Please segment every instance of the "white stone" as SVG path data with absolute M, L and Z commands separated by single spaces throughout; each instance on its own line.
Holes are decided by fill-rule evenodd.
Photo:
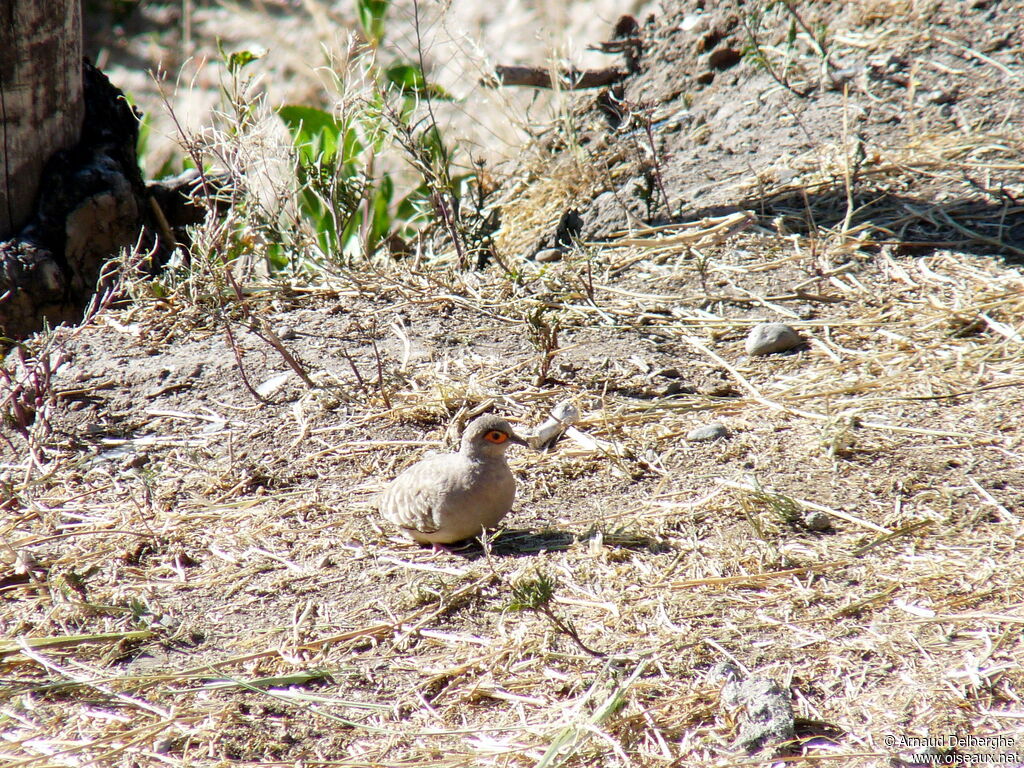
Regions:
M 729 430 L 720 422 L 713 422 L 713 423 L 698 427 L 692 430 L 687 434 L 686 439 L 692 442 L 697 442 L 712 441 L 730 436 Z

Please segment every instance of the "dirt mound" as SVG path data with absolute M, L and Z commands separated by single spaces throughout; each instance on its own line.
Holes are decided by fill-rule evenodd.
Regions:
M 1012 93 L 1021 83 L 1013 64 L 1020 64 L 1019 9 L 1003 3 L 979 4 L 967 15 L 958 3 L 932 3 L 922 9 L 905 4 L 876 5 L 824 2 L 788 14 L 781 3 L 768 16 L 735 4 L 680 3 L 642 27 L 640 72 L 582 104 L 577 113 L 578 135 L 561 138 L 586 149 L 594 166 L 590 191 L 598 197 L 584 213 L 583 235 L 595 240 L 654 221 L 687 220 L 734 210 L 752 210 L 780 231 L 802 233 L 841 226 L 859 237 L 925 250 L 946 247 L 1021 257 L 1024 252 L 1024 223 L 1017 203 L 1019 143 L 1010 139 L 1024 121 Z
M 248 283 L 236 292 L 209 273 L 208 281 L 142 286 L 133 305 L 101 311 L 88 325 L 43 335 L 3 369 L 1 612 L 7 729 L 0 756 L 58 764 L 275 763 L 366 765 L 732 765 L 760 746 L 768 758 L 914 764 L 920 738 L 1002 737 L 966 748 L 943 740 L 941 756 L 1020 753 L 1021 615 L 1024 401 L 1021 151 L 1024 70 L 1016 11 L 1005 3 L 774 3 L 763 15 L 740 3 L 682 4 L 641 25 L 640 71 L 606 93 L 579 95 L 576 109 L 530 150 L 503 190 L 498 248 L 509 270 L 453 271 L 450 256 L 355 265 L 320 286 Z M 459 424 L 490 408 L 528 432 L 566 399 L 581 411 L 573 430 L 546 452 L 509 451 L 520 490 L 505 530 L 484 545 L 436 554 L 403 541 L 373 513 L 373 495 L 426 450 L 453 444 Z M 787 353 L 749 356 L 743 340 L 763 320 L 789 324 L 803 342 Z M 572 208 L 580 212 L 583 238 L 540 261 L 531 258 Z M 774 721 L 759 733 L 755 690 L 769 691 Z

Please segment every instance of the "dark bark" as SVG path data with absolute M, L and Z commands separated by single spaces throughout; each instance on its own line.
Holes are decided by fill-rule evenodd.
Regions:
M 44 166 L 54 152 L 74 146 L 80 134 L 84 114 L 81 71 L 82 47 L 80 0 L 1 0 L 0 5 L 0 241 L 10 237 L 28 222 L 34 207 Z
M 507 86 L 526 86 L 538 88 L 559 88 L 565 90 L 575 90 L 606 86 L 618 82 L 627 76 L 628 72 L 615 68 L 596 70 L 583 70 L 571 69 L 555 73 L 547 68 L 497 65 L 495 69 L 497 84 Z
M 159 245 L 146 190 L 137 162 L 138 117 L 121 92 L 98 70 L 86 63 L 83 69 L 85 117 L 79 143 L 68 150 L 55 153 L 42 173 L 38 203 L 34 216 L 19 234 L 0 244 L 0 334 L 13 338 L 22 337 L 40 329 L 45 321 L 51 324 L 77 321 L 96 290 L 104 263 L 124 250 L 138 247 L 141 252 L 156 254 Z
M 495 66 L 495 78 L 481 80 L 481 84 L 489 87 L 502 86 L 525 86 L 537 88 L 558 88 L 564 90 L 575 90 L 609 86 L 617 83 L 638 71 L 643 48 L 643 43 L 639 26 L 634 17 L 624 14 L 614 27 L 613 40 L 604 42 L 590 49 L 610 54 L 621 54 L 624 58 L 627 69 L 611 68 L 592 70 L 579 70 L 575 68 L 554 71 L 546 67 L 509 66 L 501 65 Z

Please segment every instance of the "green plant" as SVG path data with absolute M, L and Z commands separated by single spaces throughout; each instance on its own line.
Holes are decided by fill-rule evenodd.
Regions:
M 778 521 L 784 524 L 792 526 L 799 526 L 803 519 L 803 510 L 800 504 L 792 498 L 783 494 L 757 489 L 751 489 L 744 492 L 739 499 L 741 509 L 759 538 L 767 540 L 768 534 L 761 522 L 760 513 L 766 511 Z
M 228 72 L 229 78 L 227 83 L 221 82 L 221 101 L 232 110 L 232 118 L 227 124 L 229 134 L 235 135 L 249 124 L 256 112 L 258 99 L 238 98 L 250 90 L 251 81 L 244 71 L 249 65 L 263 57 L 266 52 L 260 48 L 252 49 L 240 49 L 229 53 L 225 51 L 220 40 L 218 40 L 218 52 Z
M 662 159 L 656 139 L 653 116 L 654 107 L 648 103 L 640 104 L 623 103 L 623 107 L 634 122 L 638 122 L 645 138 L 650 156 L 650 161 L 642 161 L 646 189 L 641 194 L 647 206 L 649 218 L 655 218 L 658 207 L 663 206 L 664 215 L 669 217 L 673 216 L 671 203 L 664 183 L 662 169 Z M 636 145 L 637 156 L 642 159 L 645 153 L 640 149 L 637 134 L 633 133 L 633 140 Z
M 527 337 L 539 353 L 538 371 L 535 381 L 535 386 L 543 386 L 547 379 L 551 364 L 559 349 L 559 333 L 561 326 L 560 321 L 557 316 L 546 317 L 547 308 L 540 304 L 523 315 L 526 326 Z
M 484 202 L 474 172 L 454 173 L 452 155 L 433 112 L 433 101 L 455 101 L 451 94 L 426 78 L 422 56 L 417 63 L 403 59 L 384 61 L 383 41 L 389 3 L 382 0 L 362 0 L 356 7 L 367 45 L 359 57 L 363 80 L 369 84 L 368 96 L 344 99 L 340 115 L 302 105 L 288 105 L 277 110 L 294 139 L 299 212 L 313 234 L 313 240 L 321 258 L 328 263 L 347 263 L 357 256 L 371 256 L 384 242 L 400 247 L 436 220 L 455 247 L 460 267 L 481 266 L 494 254 L 490 236 L 497 228 L 496 216 L 483 214 Z M 479 195 L 474 209 L 481 213 L 467 226 L 464 220 L 462 202 L 475 187 Z M 397 158 L 414 173 L 411 185 L 394 168 Z M 414 4 L 417 34 L 419 29 L 418 4 Z
M 391 0 L 357 0 L 356 4 L 357 14 L 363 33 L 371 44 L 376 45 L 383 39 L 387 13 Z
M 525 578 L 511 585 L 511 599 L 508 605 L 508 610 L 519 611 L 532 611 L 546 617 L 558 631 L 566 635 L 582 650 L 592 656 L 600 658 L 606 655 L 589 647 L 583 643 L 577 631 L 570 621 L 557 615 L 551 605 L 558 582 L 552 577 L 538 570 L 532 577 Z
M 45 335 L 46 340 L 32 355 L 24 344 L 17 344 L 8 358 L 13 363 L 0 362 L 0 422 L 20 434 L 25 439 L 36 462 L 40 461 L 41 441 L 50 433 L 49 412 L 58 399 L 53 380 L 55 372 L 66 360 L 66 353 L 60 348 L 54 349 L 53 335 Z M 3 434 L 3 438 L 14 451 L 9 437 Z
M 822 71 L 827 72 L 832 68 L 829 56 L 827 27 L 821 22 L 813 29 L 797 11 L 792 0 L 765 0 L 765 2 L 753 5 L 749 13 L 741 19 L 748 38 L 742 53 L 746 59 L 769 74 L 777 83 L 799 97 L 807 97 L 816 89 L 817 83 L 798 88 L 791 80 L 793 62 L 800 54 L 797 44 L 803 32 L 803 38 L 812 53 L 819 60 Z M 768 31 L 766 16 L 780 6 L 789 17 L 790 21 L 786 36 L 785 57 L 781 64 L 774 62 L 770 55 L 770 46 L 766 45 L 763 38 Z
M 296 172 L 299 192 L 298 201 L 301 213 L 313 228 L 316 245 L 323 257 L 330 261 L 341 261 L 360 252 L 371 253 L 392 228 L 391 204 L 395 186 L 390 175 L 385 173 L 377 183 L 370 177 L 375 157 L 383 146 L 384 132 L 363 113 L 352 113 L 339 118 L 312 107 L 292 105 L 279 108 L 278 113 L 292 134 L 297 156 Z

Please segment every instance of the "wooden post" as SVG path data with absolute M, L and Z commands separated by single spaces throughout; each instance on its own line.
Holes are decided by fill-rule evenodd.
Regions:
M 81 0 L 4 0 L 0 5 L 0 240 L 6 239 L 26 223 L 34 209 L 43 168 L 54 152 L 71 147 L 79 140 L 84 114 L 82 68 Z

